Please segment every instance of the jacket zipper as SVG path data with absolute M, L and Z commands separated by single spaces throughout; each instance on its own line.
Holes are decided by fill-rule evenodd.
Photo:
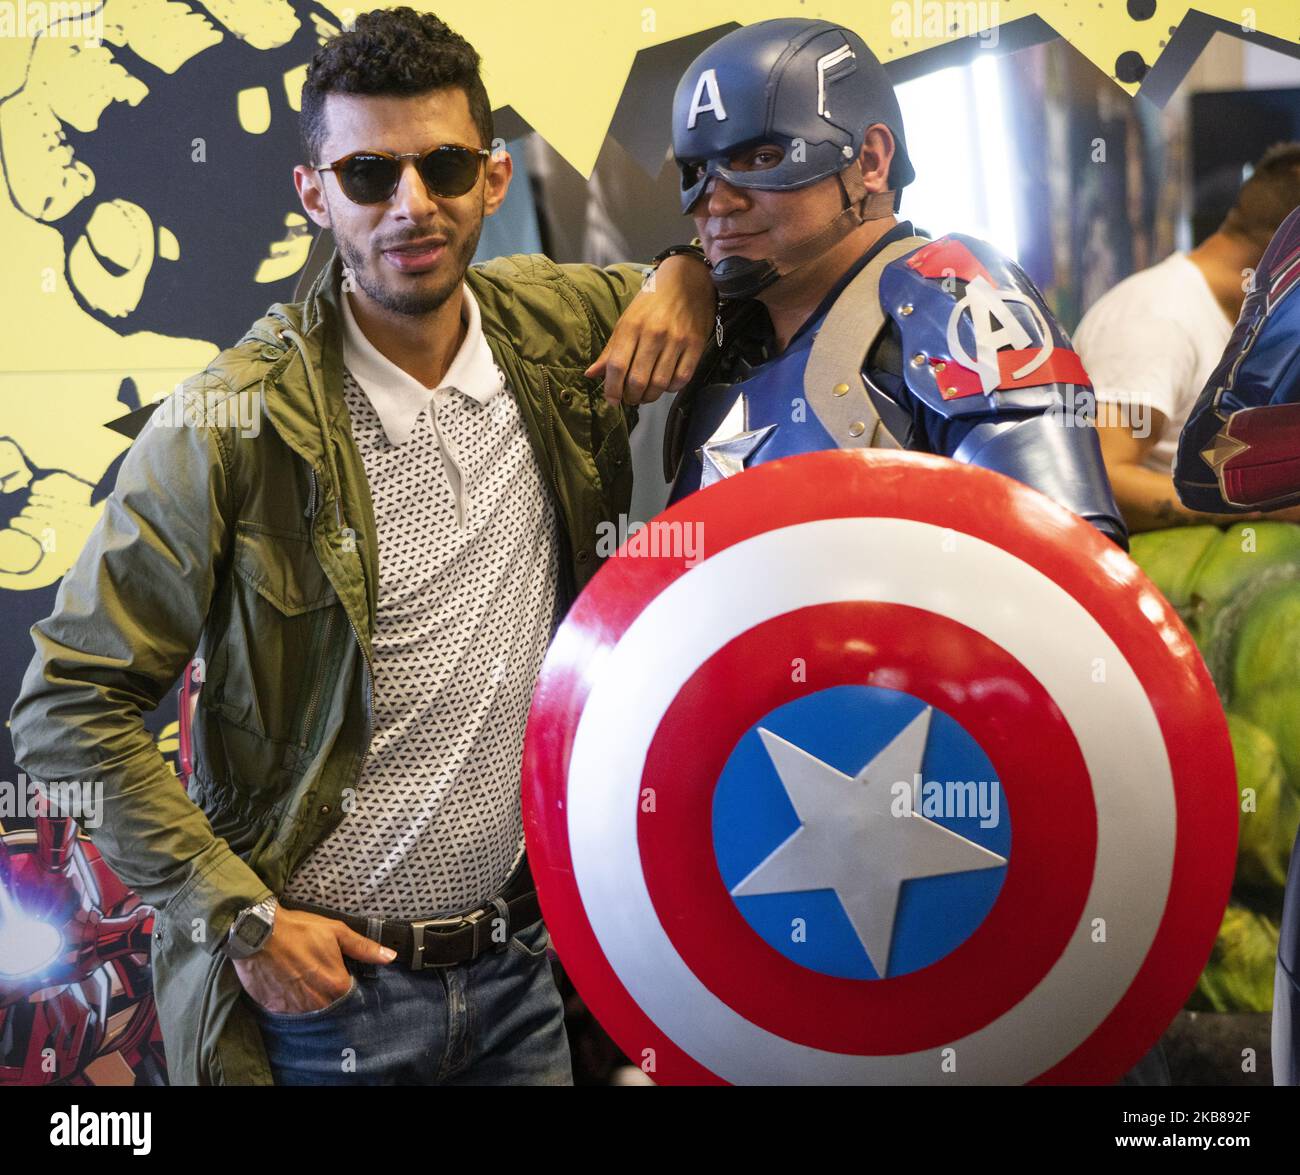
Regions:
M 373 712 L 373 666 L 356 626 L 340 598 L 339 605 L 343 610 L 363 658 L 364 668 L 363 680 L 366 721 L 366 751 L 372 739 L 374 727 Z M 310 471 L 310 495 L 307 514 L 314 518 L 316 510 L 318 487 L 317 475 L 313 467 Z M 313 688 L 305 729 L 309 730 L 319 698 L 321 683 L 319 677 Z M 364 750 L 354 783 L 359 784 L 366 754 Z M 332 630 L 333 614 L 332 610 L 326 626 L 326 636 Z M 342 492 L 336 487 L 336 493 Z
M 373 693 L 372 684 L 373 672 L 369 657 L 355 625 L 349 615 L 348 622 L 363 657 L 363 675 L 366 727 L 365 744 L 353 783 L 353 791 L 359 786 L 364 767 L 365 760 L 373 735 L 374 726 L 373 713 Z M 346 612 L 346 608 L 340 599 L 339 605 Z
M 368 654 L 357 629 L 350 616 L 347 616 L 348 622 L 362 655 L 364 664 L 365 709 L 367 722 L 365 744 L 354 783 L 359 785 L 364 766 L 365 757 L 373 737 L 373 668 Z
M 302 733 L 304 741 L 309 737 L 318 704 L 321 687 L 321 674 L 317 672 L 302 729 Z M 314 520 L 316 511 L 317 491 L 317 480 L 315 470 L 309 464 L 309 499 L 304 513 L 307 518 Z M 325 628 L 320 640 L 321 646 L 327 646 L 328 636 L 333 626 L 333 610 L 331 609 L 326 619 Z
M 560 496 L 556 466 L 558 447 L 556 443 L 554 423 L 554 412 L 549 375 L 543 368 L 542 373 L 543 389 L 546 406 L 546 424 L 551 446 L 550 472 L 554 493 L 554 506 L 558 520 L 563 520 L 563 508 Z M 568 560 L 563 570 L 563 594 L 567 597 L 564 601 L 561 611 L 566 611 L 572 604 L 577 595 L 575 574 L 573 568 L 573 536 L 568 534 L 568 527 L 562 524 L 560 528 L 561 534 L 568 536 L 565 544 L 567 548 Z
M 547 430 L 550 438 L 552 449 L 552 458 L 550 462 L 550 469 L 552 482 L 554 489 L 556 509 L 561 509 L 560 496 L 557 473 L 555 467 L 555 455 L 557 451 L 555 436 L 552 398 L 549 374 L 543 369 L 542 376 L 546 407 L 546 414 Z
M 319 700 L 323 678 L 321 673 L 317 672 L 303 726 L 303 735 L 304 739 L 309 737 Z M 321 647 L 327 648 L 329 637 L 332 631 L 335 616 L 334 609 L 330 608 L 327 614 L 323 631 L 320 638 Z M 341 600 L 338 605 L 342 607 Z

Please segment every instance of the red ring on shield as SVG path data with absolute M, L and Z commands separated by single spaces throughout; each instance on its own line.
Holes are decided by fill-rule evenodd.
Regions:
M 786 1038 L 829 1051 L 892 1054 L 936 1047 L 975 1031 L 1019 1002 L 1055 963 L 1080 915 L 1088 893 L 1096 847 L 1096 815 L 1086 766 L 1068 723 L 1042 686 L 1008 653 L 974 630 L 945 617 L 897 605 L 866 601 L 831 604 L 790 612 L 754 627 L 704 663 L 678 695 L 658 728 L 642 781 L 673 780 L 673 787 L 659 790 L 655 810 L 639 814 L 639 838 L 646 881 L 662 924 L 683 959 L 711 991 L 751 1021 Z M 1013 829 L 1007 876 L 992 909 L 972 935 L 944 958 L 921 970 L 879 980 L 847 979 L 809 970 L 779 953 L 754 932 L 727 891 L 716 862 L 710 817 L 714 788 L 735 745 L 759 716 L 812 691 L 783 671 L 760 678 L 760 666 L 789 666 L 792 657 L 803 657 L 816 690 L 859 683 L 903 690 L 948 713 L 980 744 L 996 769 Z M 976 698 L 934 669 L 961 659 L 978 661 L 991 689 Z M 1028 827 L 1055 819 L 1078 834 L 1064 846 L 1014 834 L 1022 818 Z M 1042 885 L 1053 885 L 1061 899 L 1050 907 L 1040 900 Z M 708 714 L 710 740 L 696 738 L 700 714 Z M 932 1018 L 920 1023 L 909 1011 L 928 1006 Z M 1054 762 L 1050 780 L 1043 775 L 1044 757 Z
M 990 472 L 921 454 L 874 451 L 823 451 L 765 464 L 692 495 L 658 517 L 660 527 L 700 522 L 707 536 L 707 558 L 763 533 L 825 519 L 870 517 L 912 520 L 970 535 L 999 547 L 1067 591 L 1104 629 L 1146 692 L 1167 753 L 1176 805 L 1176 839 L 1163 915 L 1135 977 L 1098 1026 L 1063 1058 L 1032 1079 L 1036 1082 L 1098 1083 L 1115 1081 L 1145 1053 L 1182 1006 L 1211 950 L 1231 886 L 1236 844 L 1236 792 L 1231 747 L 1214 688 L 1190 636 L 1169 604 L 1131 561 L 1093 528 L 1024 485 Z M 602 568 L 566 617 L 542 669 L 526 736 L 523 793 L 530 862 L 558 954 L 593 1013 L 635 1063 L 653 1054 L 656 1080 L 668 1083 L 716 1083 L 721 1079 L 677 1044 L 637 1005 L 608 961 L 583 909 L 569 844 L 567 789 L 569 763 L 579 719 L 606 657 L 646 606 L 691 568 L 680 554 L 634 555 L 624 549 Z M 1010 781 L 1015 773 L 992 740 L 954 712 Z M 1002 902 L 1002 894 L 983 926 L 933 969 L 974 944 Z M 887 980 L 855 981 L 883 990 L 919 973 Z M 1041 892 L 1043 901 L 1073 902 L 1058 890 Z M 1013 846 L 1007 883 L 1023 849 L 1021 838 Z M 756 704 L 746 726 L 771 708 Z M 1012 806 L 1013 829 L 1020 831 L 1020 807 Z M 970 584 L 966 591 L 990 590 L 990 585 Z

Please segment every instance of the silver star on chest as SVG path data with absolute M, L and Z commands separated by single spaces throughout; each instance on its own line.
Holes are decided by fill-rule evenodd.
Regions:
M 712 435 L 698 450 L 701 461 L 700 489 L 743 471 L 745 462 L 776 428 L 774 424 L 755 430 L 747 430 L 747 401 L 742 391 Z
M 932 712 L 928 706 L 852 778 L 784 739 L 760 727 L 758 732 L 800 821 L 800 827 L 731 890 L 733 897 L 822 890 L 834 891 L 879 977 L 886 977 L 902 884 L 909 880 L 1006 866 L 1007 859 L 916 813 L 904 816 L 893 814 L 894 786 L 901 781 L 910 785 L 922 764 Z

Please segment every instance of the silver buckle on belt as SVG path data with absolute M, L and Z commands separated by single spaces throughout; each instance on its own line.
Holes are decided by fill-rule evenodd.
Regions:
M 461 915 L 445 918 L 434 918 L 412 921 L 410 925 L 412 930 L 412 952 L 410 962 L 412 969 L 426 969 L 455 966 L 459 964 L 453 963 L 426 962 L 423 958 L 425 930 L 432 928 L 436 934 L 450 934 L 473 925 L 487 916 L 487 911 L 480 908 L 467 915 Z

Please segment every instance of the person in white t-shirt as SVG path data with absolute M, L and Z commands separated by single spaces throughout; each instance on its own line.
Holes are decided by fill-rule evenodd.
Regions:
M 1300 141 L 1273 146 L 1260 160 L 1219 229 L 1188 254 L 1179 253 L 1118 283 L 1087 311 L 1072 340 L 1091 379 L 1096 397 L 1099 439 L 1115 497 L 1130 532 L 1194 523 L 1238 521 L 1242 518 L 1198 513 L 1182 505 L 1173 486 L 1172 465 L 1181 429 L 1204 384 L 1219 363 L 1244 299 L 1250 278 L 1276 228 L 1300 201 Z M 1300 522 L 1300 509 L 1268 515 Z

